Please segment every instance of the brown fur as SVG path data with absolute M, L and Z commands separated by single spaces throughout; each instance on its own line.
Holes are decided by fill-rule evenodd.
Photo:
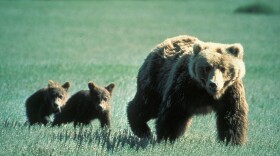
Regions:
M 111 98 L 113 89 L 115 86 L 113 83 L 108 85 L 107 87 L 102 87 L 98 86 L 92 82 L 89 82 L 88 85 L 89 90 L 83 90 L 76 93 L 67 101 L 66 105 L 63 109 L 61 113 L 55 115 L 55 120 L 54 118 L 53 126 L 57 125 L 66 124 L 64 123 L 74 122 L 74 126 L 78 125 L 79 124 L 85 125 L 90 124 L 91 121 L 97 118 L 100 122 L 101 124 L 101 128 L 106 127 L 110 128 L 111 124 L 110 119 L 110 106 L 111 108 L 110 102 L 109 104 Z
M 26 114 L 30 125 L 36 124 L 42 124 L 46 125 L 49 121 L 48 117 L 52 114 L 55 113 L 59 112 L 64 105 L 67 100 L 68 96 L 68 90 L 70 86 L 70 82 L 67 82 L 63 85 L 62 86 L 55 82 L 51 80 L 49 80 L 47 88 L 43 88 L 39 90 L 29 97 L 26 101 Z
M 188 36 L 179 36 L 167 40 L 157 46 L 148 56 L 138 73 L 137 86 L 137 91 L 134 98 L 128 105 L 127 112 L 129 124 L 134 134 L 140 137 L 146 137 L 151 136 L 150 129 L 146 123 L 151 119 L 156 119 L 156 132 L 159 140 L 169 140 L 173 141 L 184 133 L 186 129 L 186 125 L 189 125 L 193 115 L 209 113 L 213 110 L 216 112 L 217 120 L 218 139 L 224 141 L 228 144 L 245 144 L 248 121 L 247 116 L 248 111 L 242 79 L 245 74 L 245 67 L 243 61 L 243 47 L 239 44 L 226 44 L 203 42 L 194 37 Z

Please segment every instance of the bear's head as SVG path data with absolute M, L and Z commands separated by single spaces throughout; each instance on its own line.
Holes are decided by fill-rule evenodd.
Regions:
M 229 44 L 207 43 L 197 43 L 193 45 L 193 54 L 190 59 L 189 66 L 189 70 L 191 77 L 197 81 L 203 88 L 205 88 L 208 93 L 213 96 L 214 99 L 219 99 L 225 92 L 228 87 L 238 80 L 240 80 L 244 77 L 245 73 L 245 66 L 243 60 L 243 48 L 241 44 Z
M 70 83 L 68 82 L 66 82 L 62 85 L 61 85 L 58 83 L 51 80 L 49 80 L 48 83 L 47 94 L 47 98 L 50 103 L 51 103 L 51 106 L 54 112 L 60 112 L 62 107 L 64 106 L 68 98 L 68 92 L 70 85 Z
M 112 96 L 112 92 L 115 86 L 114 82 L 105 87 L 102 87 L 98 86 L 92 82 L 89 82 L 88 85 L 88 89 L 89 87 L 91 97 L 95 104 L 95 108 L 100 112 L 101 112 L 105 113 L 110 111 L 110 103 L 109 103 Z

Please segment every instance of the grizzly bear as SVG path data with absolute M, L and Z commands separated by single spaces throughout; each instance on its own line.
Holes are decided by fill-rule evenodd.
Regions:
M 241 44 L 221 44 L 217 43 L 203 42 L 192 36 L 178 36 L 167 40 L 155 47 L 145 60 L 139 71 L 137 79 L 137 91 L 133 100 L 129 102 L 127 109 L 127 115 L 129 124 L 134 134 L 140 137 L 147 137 L 151 136 L 151 132 L 147 122 L 152 119 L 156 119 L 156 133 L 159 141 L 163 140 L 172 142 L 183 134 L 190 123 L 193 115 L 204 114 L 214 111 L 216 115 L 216 121 L 219 141 L 223 141 L 227 144 L 236 145 L 244 144 L 246 140 L 247 127 L 248 123 L 248 108 L 245 97 L 245 93 L 242 79 L 245 74 L 245 66 L 243 60 L 243 48 Z
M 48 83 L 48 87 L 44 88 L 41 89 L 36 92 L 27 99 L 25 104 L 26 108 L 26 113 L 28 121 L 30 125 L 37 124 L 42 124 L 46 125 L 49 121 L 48 117 L 52 114 L 55 113 L 59 112 L 66 102 L 68 97 L 68 91 L 70 86 L 70 82 L 65 82 L 62 86 L 56 82 L 49 80 Z
M 52 126 L 59 126 L 62 124 L 73 122 L 75 127 L 78 125 L 87 125 L 94 119 L 99 119 L 102 128 L 106 127 L 110 128 L 111 125 L 110 120 L 110 103 L 109 103 L 112 96 L 112 92 L 115 85 L 112 83 L 105 87 L 102 87 L 98 86 L 92 82 L 89 82 L 88 85 L 89 90 L 82 90 L 74 94 L 74 95 L 70 97 L 65 106 L 62 110 L 61 113 L 56 114 Z

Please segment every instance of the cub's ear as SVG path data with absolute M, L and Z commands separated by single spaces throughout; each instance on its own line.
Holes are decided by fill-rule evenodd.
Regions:
M 48 88 L 55 86 L 56 84 L 53 80 L 49 80 L 48 83 Z
M 228 52 L 232 55 L 240 59 L 243 59 L 243 46 L 241 44 L 237 43 L 236 44 L 230 45 L 227 49 Z
M 113 90 L 115 86 L 115 85 L 116 84 L 112 83 L 110 84 L 106 87 L 104 88 L 107 89 L 111 94 Z
M 96 88 L 96 84 L 95 86 L 94 82 L 90 82 L 88 83 L 88 87 L 90 90 L 94 90 Z
M 70 87 L 70 82 L 66 81 L 68 82 L 65 82 L 62 86 L 64 89 L 68 91 L 68 90 Z
M 202 45 L 197 43 L 196 42 L 193 46 L 193 51 L 195 55 L 199 53 L 199 51 L 200 53 L 202 49 Z

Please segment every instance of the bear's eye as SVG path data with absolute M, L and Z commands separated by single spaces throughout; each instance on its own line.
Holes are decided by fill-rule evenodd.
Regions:
M 226 67 L 220 67 L 220 71 L 223 73 L 224 73 L 226 69 L 224 68 Z
M 109 99 L 106 97 L 103 98 L 105 102 L 106 101 Z
M 53 95 L 51 96 L 56 97 L 62 99 L 63 97 L 61 94 L 57 93 L 53 93 Z

